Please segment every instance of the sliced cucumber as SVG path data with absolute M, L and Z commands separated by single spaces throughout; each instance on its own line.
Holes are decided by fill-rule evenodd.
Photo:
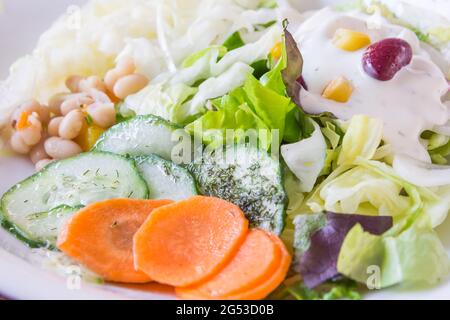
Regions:
M 189 198 L 198 194 L 195 181 L 191 174 L 185 169 L 169 161 L 163 159 L 155 155 L 136 157 L 135 160 L 142 176 L 147 183 L 149 190 L 149 199 L 168 199 L 177 201 Z
M 220 149 L 210 153 L 204 153 L 202 160 L 189 165 L 189 169 L 196 179 L 201 195 L 215 196 L 231 202 L 237 205 L 243 210 L 253 226 L 263 228 L 279 235 L 284 228 L 287 197 L 283 187 L 282 170 L 279 161 L 270 157 L 268 153 L 257 148 L 244 145 L 238 145 L 224 150 Z
M 161 118 L 151 115 L 139 116 L 121 123 L 113 127 L 103 134 L 94 148 L 95 150 L 112 152 L 117 154 L 126 155 L 137 156 L 155 154 L 167 160 L 172 160 L 174 155 L 176 157 L 185 156 L 179 152 L 182 151 L 191 152 L 191 136 L 181 128 Z M 180 150 L 181 145 L 180 141 L 188 145 Z
M 9 232 L 22 242 L 26 243 L 29 247 L 34 248 L 45 246 L 45 243 L 42 242 L 40 243 L 29 238 L 29 236 L 8 221 L 4 219 L 4 215 L 0 210 L 0 223 L 1 227 Z
M 99 152 L 84 153 L 73 158 L 60 161 L 51 164 L 38 173 L 11 188 L 1 199 L 1 211 L 3 215 L 4 225 L 8 225 L 10 230 L 13 226 L 21 236 L 44 246 L 53 241 L 53 238 L 46 238 L 45 227 L 58 225 L 57 219 L 66 219 L 67 214 L 61 214 L 64 210 L 50 211 L 63 205 L 71 207 L 84 206 L 99 201 L 114 198 L 148 198 L 148 189 L 146 183 L 140 175 L 134 161 L 115 154 Z
M 35 242 L 44 244 L 45 242 L 47 247 L 52 248 L 56 248 L 56 241 L 59 233 L 62 227 L 71 216 L 82 208 L 82 206 L 72 207 L 63 205 L 46 212 L 32 214 L 26 217 L 27 221 L 26 229 L 33 237 Z

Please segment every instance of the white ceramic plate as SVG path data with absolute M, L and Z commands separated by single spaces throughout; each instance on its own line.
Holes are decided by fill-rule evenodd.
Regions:
M 73 278 L 69 275 L 62 275 L 48 270 L 35 262 L 30 250 L 4 230 L 0 228 L 0 295 L 8 298 L 27 299 L 173 299 L 174 295 L 170 288 L 153 284 L 144 286 L 122 287 L 107 285 L 95 285 L 84 283 L 78 289 L 73 289 Z M 84 0 L 0 0 L 0 9 L 3 1 L 3 13 L 0 13 L 0 44 L 2 48 L 0 55 L 0 78 L 4 78 L 7 74 L 7 69 L 17 58 L 30 52 L 34 46 L 39 36 L 60 14 L 64 13 L 67 6 L 82 4 Z M 367 299 L 450 299 L 450 280 L 436 287 L 420 291 L 403 291 L 399 288 L 377 292 L 373 292 L 367 295 Z M 0 194 L 2 194 L 14 184 L 33 173 L 34 169 L 27 159 L 18 157 L 11 158 L 0 158 Z M 439 228 L 439 233 L 450 255 L 450 218 L 446 223 Z M 301 0 L 302 8 L 312 8 L 328 3 L 336 3 L 336 0 L 321 1 L 313 0 Z

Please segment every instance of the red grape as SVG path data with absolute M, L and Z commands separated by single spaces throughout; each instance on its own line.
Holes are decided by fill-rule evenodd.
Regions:
M 380 81 L 387 81 L 392 79 L 399 70 L 411 63 L 413 55 L 413 51 L 409 43 L 401 39 L 395 38 L 388 38 L 375 43 L 368 47 L 363 57 L 363 68 L 368 75 Z

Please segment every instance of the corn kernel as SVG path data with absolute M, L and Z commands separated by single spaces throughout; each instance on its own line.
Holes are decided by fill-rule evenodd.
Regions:
M 343 50 L 350 51 L 356 51 L 361 49 L 371 44 L 370 37 L 366 34 L 348 29 L 338 28 L 335 33 L 332 41 L 335 46 Z
M 282 46 L 281 42 L 278 42 L 271 50 L 271 55 L 273 59 L 278 60 L 281 58 L 282 52 Z
M 91 150 L 92 148 L 100 137 L 105 131 L 106 130 L 102 128 L 95 125 L 91 125 L 85 124 L 82 129 L 82 130 L 80 134 L 75 140 L 75 142 L 79 144 L 80 146 L 85 152 Z
M 344 77 L 338 77 L 329 83 L 325 89 L 322 95 L 324 98 L 333 100 L 339 102 L 343 103 L 347 102 L 350 98 L 353 92 L 353 88 L 349 80 Z

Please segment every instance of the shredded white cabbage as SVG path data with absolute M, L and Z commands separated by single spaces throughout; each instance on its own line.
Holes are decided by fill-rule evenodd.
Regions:
M 282 32 L 281 28 L 278 26 L 273 26 L 257 41 L 253 43 L 248 44 L 240 48 L 231 51 L 222 58 L 217 64 L 213 65 L 212 70 L 212 75 L 218 75 L 222 73 L 233 65 L 237 62 L 242 62 L 248 64 L 252 63 L 259 60 L 264 59 L 276 43 L 280 41 L 280 39 Z
M 282 146 L 281 151 L 284 160 L 291 171 L 300 180 L 299 189 L 302 192 L 311 192 L 325 164 L 327 146 L 323 135 L 317 123 L 313 122 L 315 130 L 311 137 L 296 143 Z
M 45 104 L 52 95 L 65 90 L 64 81 L 70 75 L 103 75 L 114 66 L 117 58 L 126 55 L 135 59 L 139 71 L 152 79 L 169 70 L 174 72 L 186 57 L 213 44 L 220 44 L 235 31 L 243 29 L 243 36 L 251 38 L 259 38 L 260 31 L 254 29 L 252 23 L 265 24 L 277 19 L 275 9 L 260 8 L 264 1 L 257 0 L 90 0 L 80 11 L 80 25 L 73 24 L 72 17 L 66 15 L 57 20 L 49 30 L 42 35 L 36 48 L 31 55 L 19 60 L 11 69 L 9 78 L 0 84 L 0 127 L 5 124 L 13 109 L 24 100 L 35 98 Z
M 222 47 L 214 45 L 200 51 L 196 61 L 188 67 L 180 67 L 174 71 L 170 66 L 173 62 L 170 52 L 164 54 L 169 71 L 160 73 L 144 90 L 126 98 L 125 103 L 126 108 L 132 110 L 137 114 L 155 114 L 173 122 L 183 123 L 188 119 L 200 114 L 206 110 L 204 108 L 207 100 L 222 96 L 243 85 L 249 74 L 254 71 L 250 64 L 265 58 L 273 46 L 280 40 L 282 31 L 279 26 L 273 26 L 262 31 L 262 36 L 257 41 L 248 43 L 227 53 L 218 61 L 219 55 Z M 200 81 L 204 81 L 199 85 L 198 92 L 193 92 L 191 87 Z M 192 94 L 192 100 L 183 103 Z M 141 61 L 148 61 L 147 57 Z M 140 59 L 136 59 L 139 64 Z
M 238 87 L 242 86 L 247 78 L 248 74 L 253 72 L 253 68 L 246 64 L 241 62 L 238 62 L 233 65 L 225 72 L 219 76 L 210 78 L 204 82 L 200 85 L 198 93 L 194 97 L 192 101 L 192 109 L 197 109 L 205 104 L 207 100 L 225 95 L 225 94 Z

